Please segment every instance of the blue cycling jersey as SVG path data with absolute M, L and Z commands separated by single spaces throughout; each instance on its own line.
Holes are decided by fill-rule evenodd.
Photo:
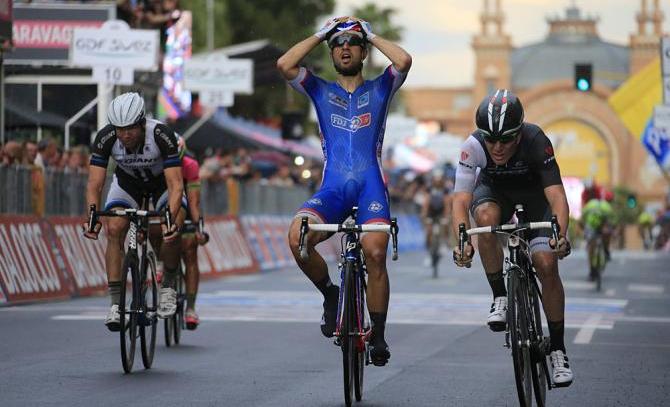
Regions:
M 392 97 L 405 80 L 406 74 L 398 71 L 391 65 L 379 76 L 373 80 L 366 81 L 351 94 L 335 82 L 328 82 L 304 68 L 300 69 L 298 76 L 290 82 L 295 89 L 310 97 L 316 109 L 321 134 L 322 146 L 325 160 L 322 184 L 318 192 L 302 206 L 299 212 L 307 212 L 314 215 L 321 221 L 329 223 L 340 223 L 348 216 L 353 206 L 358 206 L 358 223 L 389 222 L 390 217 L 388 196 L 384 184 L 381 166 L 381 155 L 386 119 Z

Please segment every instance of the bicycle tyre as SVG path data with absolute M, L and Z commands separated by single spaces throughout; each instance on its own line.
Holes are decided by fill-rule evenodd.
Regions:
M 548 388 L 548 368 L 546 354 L 545 338 L 543 334 L 540 304 L 538 292 L 539 288 L 535 282 L 531 280 L 532 283 L 529 288 L 529 302 L 531 306 L 534 319 L 531 326 L 534 337 L 531 341 L 533 348 L 533 358 L 531 366 L 531 370 L 533 385 L 533 392 L 535 397 L 537 407 L 544 407 L 546 404 L 546 392 Z M 536 278 L 532 275 L 531 279 Z
M 156 262 L 154 252 L 148 252 L 142 262 L 142 274 L 144 277 L 142 289 L 143 308 L 143 318 L 145 322 L 140 328 L 141 350 L 143 364 L 146 369 L 151 368 L 153 361 L 155 351 L 157 324 L 157 320 L 158 292 L 156 274 Z
M 596 291 L 600 292 L 602 288 L 602 275 L 605 265 L 606 260 L 605 258 L 604 245 L 602 239 L 598 239 L 595 251 L 595 273 Z
M 527 343 L 528 336 L 527 319 L 525 314 L 526 306 L 526 302 L 519 277 L 520 269 L 514 268 L 507 272 L 510 274 L 507 288 L 508 292 L 507 324 L 510 334 L 510 338 L 515 377 L 515 381 L 519 402 L 521 407 L 530 407 L 532 404 L 532 388 L 530 352 L 528 346 L 521 345 Z
M 164 319 L 164 336 L 166 347 L 171 347 L 172 343 L 173 333 L 173 325 L 174 325 L 172 316 L 168 318 Z
M 182 330 L 184 329 L 185 298 L 185 279 L 183 271 L 184 269 L 181 263 L 177 273 L 176 289 L 177 295 L 177 308 L 173 317 L 173 338 L 176 345 L 180 344 Z
M 344 278 L 344 297 L 342 303 L 343 310 L 342 315 L 341 331 L 340 329 L 343 366 L 343 378 L 345 403 L 347 407 L 351 406 L 354 386 L 354 355 L 353 355 L 355 344 L 353 340 L 352 331 L 353 328 L 352 323 L 354 310 L 352 309 L 351 302 L 353 271 L 353 264 L 350 260 L 345 263 Z
M 127 253 L 124 259 L 121 280 L 121 289 L 119 306 L 120 322 L 120 344 L 122 365 L 125 373 L 130 373 L 133 367 L 138 333 L 136 306 L 139 295 L 137 288 L 139 287 L 137 275 L 138 261 L 137 256 L 133 253 Z M 133 276 L 130 291 L 130 298 L 128 298 L 128 276 Z
M 354 359 L 354 394 L 357 402 L 362 401 L 364 378 L 365 354 L 367 350 L 365 340 L 365 307 L 364 296 L 361 281 L 364 277 L 360 275 L 356 275 L 354 279 L 357 284 L 354 285 L 356 295 L 351 297 L 356 299 L 352 308 L 356 310 L 356 318 L 353 325 L 362 335 L 355 336 Z
M 434 233 L 433 231 L 432 235 L 430 251 L 432 272 L 432 277 L 436 279 L 438 276 L 438 266 L 440 259 L 440 233 Z M 432 226 L 433 228 L 436 226 Z

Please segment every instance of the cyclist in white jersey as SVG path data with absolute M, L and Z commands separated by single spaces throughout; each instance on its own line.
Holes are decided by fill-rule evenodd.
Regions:
M 108 112 L 109 124 L 98 131 L 91 149 L 90 169 L 86 195 L 88 205 L 94 205 L 98 208 L 107 173 L 107 167 L 110 156 L 116 163 L 116 168 L 103 210 L 123 208 L 139 208 L 145 195 L 150 197 L 156 210 L 168 209 L 175 220 L 170 230 L 162 224 L 163 240 L 159 253 L 165 269 L 164 278 L 160 289 L 158 315 L 164 318 L 174 314 L 176 307 L 176 293 L 174 286 L 180 251 L 179 229 L 185 216 L 181 167 L 175 133 L 165 123 L 145 118 L 144 101 L 138 93 L 130 92 L 116 97 L 110 104 Z M 112 217 L 104 219 L 107 233 L 107 244 L 105 258 L 111 307 L 104 324 L 111 331 L 118 331 L 120 327 L 119 300 L 121 289 L 121 270 L 125 237 L 129 226 L 129 220 L 124 217 Z M 90 239 L 97 239 L 101 226 L 99 222 L 91 233 L 84 221 L 84 236 Z

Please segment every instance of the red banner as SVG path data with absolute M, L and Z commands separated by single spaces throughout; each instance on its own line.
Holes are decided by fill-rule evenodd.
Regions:
M 104 232 L 99 234 L 99 240 L 95 241 L 84 238 L 81 231 L 80 219 L 71 217 L 50 217 L 49 222 L 53 227 L 56 238 L 56 244 L 63 256 L 64 262 L 74 282 L 75 290 L 74 295 L 87 296 L 95 293 L 106 292 L 107 288 L 107 280 L 105 266 L 105 256 L 106 240 Z
M 42 48 L 69 49 L 74 28 L 95 28 L 100 27 L 103 23 L 102 21 L 52 20 L 15 20 L 13 24 L 13 43 L 18 48 Z
M 40 299 L 68 298 L 72 288 L 66 278 L 67 273 L 61 257 L 55 244 L 50 226 L 44 221 L 34 216 L 12 216 L 0 215 L 0 284 L 9 302 L 32 301 Z

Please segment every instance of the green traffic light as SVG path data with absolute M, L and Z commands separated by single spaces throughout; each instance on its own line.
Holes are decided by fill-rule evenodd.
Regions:
M 585 92 L 589 90 L 590 89 L 590 85 L 589 81 L 583 78 L 580 78 L 577 83 L 577 87 L 580 91 Z

